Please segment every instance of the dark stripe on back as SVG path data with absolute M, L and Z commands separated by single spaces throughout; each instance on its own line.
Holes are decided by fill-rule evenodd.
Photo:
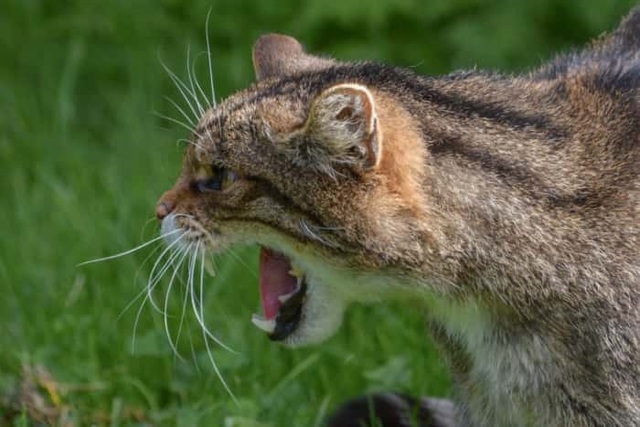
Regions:
M 567 194 L 547 185 L 536 173 L 525 165 L 502 158 L 487 151 L 468 146 L 457 137 L 442 137 L 438 142 L 431 145 L 430 151 L 436 158 L 444 156 L 461 158 L 483 169 L 487 172 L 494 175 L 510 187 L 529 195 L 533 199 L 544 203 L 547 207 L 563 209 L 571 212 L 581 207 L 594 207 L 601 204 L 601 199 L 595 196 L 586 189 L 577 190 L 574 194 Z
M 519 188 L 535 186 L 539 188 L 543 186 L 541 180 L 530 169 L 523 165 L 512 162 L 492 154 L 485 149 L 479 149 L 466 145 L 457 137 L 445 136 L 430 146 L 430 152 L 435 156 L 451 155 L 463 158 L 470 162 L 479 166 L 507 182 L 510 186 Z
M 533 115 L 511 109 L 501 104 L 469 99 L 459 95 L 451 95 L 433 87 L 434 78 L 420 76 L 403 69 L 384 67 L 380 70 L 379 64 L 367 63 L 362 65 L 362 71 L 371 79 L 368 83 L 373 84 L 381 78 L 385 80 L 386 86 L 392 89 L 398 85 L 402 85 L 404 96 L 405 92 L 413 96 L 416 101 L 421 102 L 425 101 L 439 106 L 462 118 L 473 118 L 477 117 L 500 123 L 512 128 L 521 130 L 530 128 L 554 138 L 564 137 L 567 133 L 556 127 L 549 119 L 542 115 Z M 481 75 L 489 81 L 500 77 L 470 72 L 462 74 L 458 73 L 453 74 L 449 80 L 461 80 Z M 446 75 L 443 79 L 448 79 Z
M 330 86 L 344 82 L 358 83 L 382 89 L 397 96 L 400 101 L 404 101 L 403 97 L 410 97 L 413 102 L 434 104 L 461 118 L 481 118 L 503 124 L 514 129 L 533 129 L 554 139 L 566 137 L 566 132 L 556 126 L 545 116 L 528 114 L 494 103 L 468 99 L 459 95 L 450 95 L 433 87 L 434 78 L 418 75 L 409 70 L 368 62 L 362 62 L 335 66 L 321 71 L 308 72 L 286 77 L 278 82 L 274 82 L 266 87 L 254 86 L 254 93 L 250 93 L 235 105 L 225 105 L 225 111 L 230 112 L 243 107 L 246 103 L 252 103 L 264 98 L 283 96 L 314 96 Z M 482 75 L 488 80 L 502 78 L 497 76 L 491 76 L 478 72 L 456 73 L 450 77 L 446 76 L 440 78 L 453 81 Z

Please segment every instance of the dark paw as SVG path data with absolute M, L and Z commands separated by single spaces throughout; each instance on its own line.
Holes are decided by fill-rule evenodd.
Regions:
M 325 427 L 449 427 L 454 425 L 454 406 L 450 400 L 429 398 L 425 399 L 416 399 L 406 395 L 394 393 L 380 393 L 360 397 L 349 401 L 342 405 L 328 421 Z

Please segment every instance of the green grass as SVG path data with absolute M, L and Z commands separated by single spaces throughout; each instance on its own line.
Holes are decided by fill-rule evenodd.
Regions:
M 614 25 L 633 2 L 569 1 L 524 2 L 517 8 L 510 2 L 381 0 L 365 7 L 357 0 L 342 0 L 327 8 L 325 0 L 279 2 L 222 0 L 216 2 L 167 0 L 156 2 L 115 0 L 110 2 L 9 0 L 0 5 L 0 331 L 0 394 L 10 394 L 21 380 L 23 366 L 42 365 L 56 380 L 61 402 L 77 425 L 142 425 L 131 412 L 142 414 L 147 423 L 164 426 L 314 426 L 343 399 L 373 390 L 391 389 L 418 394 L 447 395 L 449 387 L 445 367 L 424 335 L 422 313 L 396 304 L 351 308 L 338 336 L 316 348 L 292 350 L 273 344 L 249 322 L 251 313 L 258 310 L 255 249 L 238 252 L 244 263 L 231 256 L 220 260 L 218 276 L 208 279 L 206 297 L 207 323 L 237 354 L 215 347 L 211 353 L 238 401 L 234 403 L 213 371 L 196 321 L 189 315 L 178 345 L 184 361 L 172 354 L 160 315 L 145 305 L 134 330 L 140 299 L 124 310 L 143 288 L 153 263 L 150 248 L 112 262 L 76 267 L 79 262 L 129 249 L 156 235 L 158 226 L 152 218 L 155 201 L 178 174 L 182 147 L 174 141 L 186 136 L 184 130 L 153 113 L 179 117 L 164 96 L 178 96 L 158 62 L 158 55 L 182 75 L 188 43 L 192 52 L 203 52 L 205 16 L 212 5 L 211 34 L 218 96 L 225 96 L 251 82 L 250 45 L 258 35 L 271 30 L 294 34 L 313 49 L 343 58 L 372 58 L 417 68 L 420 72 L 436 74 L 460 67 L 521 68 L 536 64 L 555 50 L 582 43 Z M 172 334 L 178 333 L 182 299 L 178 288 L 170 301 Z M 25 412 L 18 412 L 11 425 L 30 425 Z M 0 400 L 0 424 L 9 407 Z M 51 394 L 39 389 L 46 400 Z

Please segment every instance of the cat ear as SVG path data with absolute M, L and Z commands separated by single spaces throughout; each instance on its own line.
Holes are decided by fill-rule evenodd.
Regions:
M 620 51 L 629 51 L 636 52 L 640 46 L 640 8 L 635 8 L 624 18 L 617 29 L 607 37 L 605 37 L 605 47 L 612 49 L 616 49 Z
M 320 94 L 313 102 L 307 124 L 307 130 L 309 143 L 318 145 L 312 149 L 325 151 L 332 163 L 350 164 L 356 166 L 361 170 L 365 171 L 375 168 L 380 160 L 382 144 L 375 108 L 374 98 L 370 91 L 364 86 L 356 84 L 340 84 L 329 89 Z
M 306 53 L 302 45 L 295 39 L 289 36 L 277 34 L 268 34 L 260 37 L 255 43 L 253 47 L 253 60 L 254 68 L 257 80 L 262 80 L 271 77 L 276 77 L 289 75 L 304 71 L 308 71 L 328 67 L 334 63 L 332 60 L 314 56 Z

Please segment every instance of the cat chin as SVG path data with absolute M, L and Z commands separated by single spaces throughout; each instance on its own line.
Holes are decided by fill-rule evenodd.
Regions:
M 295 330 L 280 342 L 289 347 L 302 347 L 319 343 L 333 336 L 340 326 L 342 322 L 344 313 L 347 303 L 342 296 L 331 287 L 317 281 L 312 278 L 307 279 L 308 287 L 302 309 L 302 314 L 299 322 Z

